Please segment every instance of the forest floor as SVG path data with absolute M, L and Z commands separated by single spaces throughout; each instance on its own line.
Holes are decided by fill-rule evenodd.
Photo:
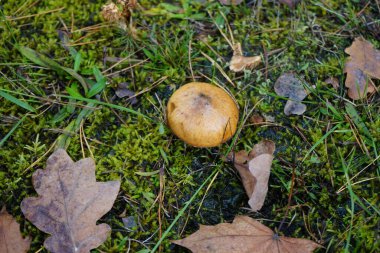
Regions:
M 106 0 L 64 0 L 60 1 L 34 0 L 0 0 L 0 108 L 0 204 L 21 223 L 21 232 L 33 238 L 30 252 L 47 252 L 42 245 L 46 235 L 24 218 L 19 205 L 24 198 L 36 195 L 31 179 L 34 171 L 45 168 L 48 156 L 58 147 L 65 148 L 74 161 L 87 157 L 94 157 L 97 181 L 120 180 L 121 188 L 112 210 L 99 220 L 112 226 L 112 233 L 105 243 L 92 252 L 149 252 L 164 234 L 160 247 L 160 252 L 189 252 L 170 241 L 187 236 L 196 231 L 200 224 L 214 225 L 223 222 L 231 222 L 235 216 L 244 214 L 256 219 L 276 231 L 282 221 L 280 235 L 309 239 L 324 245 L 316 252 L 380 252 L 380 95 L 377 91 L 354 101 L 346 93 L 344 67 L 348 57 L 344 50 L 361 36 L 380 50 L 380 0 L 303 0 L 293 8 L 274 0 L 243 1 L 236 6 L 222 5 L 219 1 L 201 0 L 162 1 L 140 0 L 127 21 L 107 22 L 100 13 Z M 181 86 L 193 80 L 219 84 L 233 95 L 240 107 L 240 122 L 236 137 L 216 148 L 197 148 L 189 146 L 172 134 L 166 123 L 166 105 L 171 94 Z M 223 159 L 229 151 L 250 150 L 255 144 L 264 139 L 272 140 L 276 145 L 267 198 L 262 209 L 257 212 L 249 211 L 248 198 L 233 164 Z M 280 74 L 292 72 L 303 82 L 308 94 L 303 103 L 308 107 L 303 115 L 284 115 L 285 98 L 275 94 L 274 85 Z M 233 52 L 231 44 L 240 42 L 245 56 L 260 55 L 264 61 L 255 68 L 236 73 L 228 68 Z M 28 47 L 58 63 L 58 67 L 44 66 L 20 53 L 20 46 Z M 73 72 L 64 71 L 65 66 L 86 79 L 98 80 L 106 77 L 106 85 L 88 94 Z M 263 118 L 262 122 L 250 121 L 252 115 Z M 336 78 L 336 89 L 327 81 Z M 380 82 L 374 79 L 373 83 L 378 89 Z M 18 100 L 12 100 L 4 94 L 11 95 Z

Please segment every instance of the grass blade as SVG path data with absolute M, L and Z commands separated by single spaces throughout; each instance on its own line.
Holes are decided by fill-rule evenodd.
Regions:
M 82 60 L 81 54 L 79 53 L 78 52 L 75 56 L 74 67 L 74 71 L 77 72 L 79 71 L 81 62 Z
M 25 119 L 26 119 L 27 115 L 24 116 L 19 120 L 7 134 L 7 135 L 2 138 L 0 142 L 0 146 L 1 148 L 4 144 L 12 134 Z
M 87 94 L 87 97 L 90 98 L 99 93 L 105 88 L 106 84 L 106 79 L 101 73 L 98 68 L 94 67 L 93 69 L 93 73 L 97 81 L 95 85 L 93 85 Z
M 24 102 L 9 94 L 5 92 L 1 91 L 0 92 L 0 96 L 3 97 L 9 101 L 31 112 L 35 112 L 36 110 L 26 102 Z
M 88 103 L 86 106 L 90 108 L 86 108 L 82 109 L 77 118 L 71 121 L 69 125 L 64 129 L 64 133 L 59 136 L 56 141 L 56 148 L 60 148 L 67 149 L 70 143 L 72 138 L 71 134 L 78 132 L 81 122 L 87 118 L 93 111 L 93 109 L 89 109 L 94 107 L 94 103 Z
M 372 138 L 371 134 L 369 130 L 366 126 L 355 108 L 352 104 L 346 103 L 345 107 L 346 111 L 355 124 L 362 133 L 363 133 L 368 137 L 372 139 Z
M 155 120 L 139 112 L 132 109 L 121 106 L 103 102 L 93 99 L 86 98 L 82 97 L 74 97 L 61 95 L 59 96 L 63 98 L 74 99 L 80 101 L 82 101 L 95 104 L 96 105 L 101 105 L 105 106 L 122 111 L 125 111 L 136 115 L 141 116 L 152 121 L 156 121 Z
M 65 72 L 67 73 L 80 82 L 86 94 L 88 90 L 88 85 L 84 78 L 80 75 L 73 69 L 64 67 L 42 54 L 30 48 L 21 46 L 17 46 L 16 48 L 18 49 L 23 56 L 27 58 L 34 63 L 44 67 L 52 69 L 58 72 L 59 73 Z

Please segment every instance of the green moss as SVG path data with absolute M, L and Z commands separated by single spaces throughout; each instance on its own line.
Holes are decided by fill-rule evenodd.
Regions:
M 365 8 L 362 2 L 341 0 L 303 1 L 294 10 L 273 1 L 262 1 L 262 5 L 247 6 L 247 2 L 237 6 L 221 6 L 217 1 L 207 2 L 207 6 L 184 0 L 177 4 L 181 11 L 151 16 L 138 9 L 132 13 L 138 39 L 133 38 L 129 31 L 123 31 L 113 26 L 88 30 L 82 28 L 97 25 L 103 21 L 98 12 L 105 1 L 92 0 L 42 1 L 17 11 L 24 3 L 8 0 L 1 7 L 6 16 L 24 16 L 41 13 L 37 16 L 10 21 L 11 31 L 0 21 L 0 87 L 32 105 L 39 113 L 28 115 L 0 150 L 0 205 L 5 205 L 21 224 L 21 231 L 33 238 L 31 253 L 41 249 L 46 236 L 23 218 L 19 206 L 22 199 L 36 194 L 32 186 L 31 177 L 34 170 L 44 168 L 47 156 L 36 162 L 39 157 L 46 153 L 67 126 L 78 117 L 84 105 L 75 100 L 75 105 L 65 106 L 68 100 L 55 95 L 67 95 L 66 88 L 75 82 L 72 78 L 32 64 L 20 55 L 12 44 L 16 42 L 34 49 L 52 58 L 63 66 L 72 68 L 75 60 L 63 46 L 57 31 L 68 28 L 68 40 L 83 57 L 79 73 L 86 78 L 92 78 L 92 68 L 107 69 L 123 58 L 130 57 L 113 68 L 113 72 L 123 70 L 143 60 L 148 61 L 109 77 L 106 89 L 97 99 L 112 104 L 130 108 L 150 117 L 153 121 L 105 106 L 97 106 L 83 121 L 83 128 L 89 147 L 78 133 L 70 133 L 70 144 L 67 150 L 74 160 L 82 159 L 82 143 L 87 157 L 93 154 L 96 164 L 96 176 L 98 181 L 121 180 L 121 190 L 113 208 L 101 221 L 112 225 L 112 236 L 98 249 L 104 252 L 124 252 L 130 248 L 132 252 L 151 247 L 158 241 L 158 220 L 160 181 L 164 184 L 161 208 L 162 232 L 167 228 L 184 205 L 213 170 L 219 170 L 219 175 L 207 191 L 203 188 L 200 195 L 169 233 L 162 245 L 164 252 L 183 252 L 182 248 L 171 245 L 169 240 L 185 236 L 197 230 L 199 224 L 213 224 L 232 220 L 236 214 L 247 214 L 247 197 L 232 164 L 222 162 L 220 158 L 229 150 L 228 144 L 213 149 L 198 149 L 187 146 L 164 127 L 164 106 L 175 89 L 192 79 L 192 72 L 199 81 L 207 81 L 202 74 L 227 87 L 235 97 L 241 109 L 241 118 L 245 107 L 249 110 L 256 104 L 255 112 L 272 117 L 275 122 L 265 125 L 243 125 L 234 149 L 251 149 L 254 144 L 263 139 L 271 139 L 277 144 L 267 200 L 261 212 L 249 216 L 265 219 L 264 223 L 274 228 L 285 218 L 281 234 L 318 240 L 331 252 L 345 252 L 348 227 L 353 231 L 348 252 L 376 252 L 380 248 L 376 233 L 379 222 L 378 152 L 380 145 L 380 111 L 376 93 L 373 102 L 357 101 L 355 108 L 370 134 L 365 134 L 351 121 L 345 107 L 344 72 L 345 48 L 351 44 L 354 37 L 363 35 L 379 49 L 380 44 L 357 13 L 362 10 L 363 17 L 376 16 L 378 9 L 373 2 Z M 280 73 L 293 71 L 309 85 L 310 93 L 305 101 L 308 109 L 304 116 L 284 116 L 283 111 L 285 100 L 276 96 L 272 87 Z M 228 71 L 228 61 L 233 52 L 215 24 L 229 37 L 222 12 L 230 23 L 235 41 L 241 42 L 246 55 L 264 55 L 263 47 L 270 53 L 267 65 L 238 74 Z M 12 103 L 0 97 L 0 139 L 28 112 Z M 128 83 L 130 89 L 139 94 L 136 105 L 115 95 L 118 83 Z M 353 192 L 365 206 L 352 199 L 347 189 L 337 194 L 338 189 L 348 183 L 342 165 L 347 166 L 349 179 L 359 173 L 351 182 Z M 218 70 L 200 52 L 206 53 L 220 64 L 236 85 L 232 87 Z M 138 2 L 146 10 L 157 8 L 165 9 L 161 1 L 142 1 Z M 330 77 L 338 77 L 341 87 L 336 91 L 323 82 Z M 137 224 L 132 230 L 124 227 L 122 218 L 133 216 Z M 294 170 L 295 178 L 289 214 L 286 211 Z M 355 208 L 351 227 L 351 204 L 353 200 Z M 155 87 L 151 85 L 165 76 L 166 80 Z M 47 14 L 40 14 L 61 7 L 65 9 Z M 183 13 L 200 19 L 184 18 Z M 207 44 L 200 39 L 206 33 Z M 57 121 L 63 110 L 69 111 Z M 335 131 L 325 136 L 336 125 Z M 189 55 L 193 66 L 190 70 Z M 26 1 L 26 6 L 34 1 Z

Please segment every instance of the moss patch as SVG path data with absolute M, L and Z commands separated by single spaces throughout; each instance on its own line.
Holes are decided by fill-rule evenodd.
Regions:
M 198 81 L 212 80 L 228 88 L 240 104 L 241 117 L 256 104 L 255 111 L 275 121 L 261 126 L 247 124 L 241 127 L 234 150 L 249 149 L 261 139 L 272 139 L 277 145 L 267 201 L 260 213 L 248 213 L 253 217 L 263 219 L 263 223 L 275 229 L 284 218 L 285 224 L 279 234 L 312 239 L 324 245 L 328 252 L 379 252 L 379 183 L 380 111 L 378 94 L 373 95 L 369 100 L 357 101 L 354 108 L 360 118 L 355 120 L 346 105 L 343 68 L 346 56 L 343 50 L 358 36 L 363 36 L 380 49 L 379 35 L 373 27 L 373 18 L 379 16 L 379 9 L 375 2 L 337 0 L 303 1 L 293 10 L 274 1 L 249 1 L 237 6 L 222 6 L 216 1 L 172 1 L 176 8 L 165 5 L 160 1 L 139 1 L 140 7 L 133 12 L 134 33 L 130 30 L 125 31 L 104 22 L 100 16 L 100 8 L 106 2 L 98 0 L 26 1 L 7 0 L 0 8 L 8 18 L 8 27 L 2 19 L 0 26 L 0 88 L 31 105 L 38 111 L 31 113 L 0 96 L 0 139 L 9 133 L 22 117 L 27 116 L 0 148 L 0 202 L 21 224 L 22 232 L 31 236 L 33 241 L 31 252 L 46 252 L 42 247 L 45 235 L 24 219 L 19 207 L 21 200 L 27 196 L 35 195 L 31 180 L 32 173 L 44 165 L 50 148 L 62 134 L 68 134 L 69 140 L 67 150 L 74 160 L 82 158 L 82 145 L 86 156 L 93 155 L 97 165 L 96 177 L 101 181 L 119 179 L 122 183 L 121 190 L 113 209 L 101 221 L 112 225 L 112 235 L 96 252 L 124 252 L 130 248 L 131 252 L 153 247 L 159 238 L 160 230 L 165 231 L 178 213 L 206 178 L 216 169 L 219 173 L 206 193 L 206 186 L 170 232 L 162 244 L 162 252 L 186 252 L 181 248 L 171 245 L 170 240 L 185 236 L 197 230 L 199 224 L 213 224 L 232 220 L 236 214 L 247 214 L 247 199 L 240 181 L 231 164 L 223 162 L 221 158 L 229 149 L 231 142 L 216 148 L 200 149 L 189 147 L 172 135 L 165 125 L 164 106 L 175 89 L 194 78 Z M 74 68 L 75 60 L 67 48 L 80 52 L 82 59 L 78 73 L 93 80 L 93 66 L 105 71 L 119 62 L 109 73 L 105 90 L 93 98 L 107 105 L 96 105 L 62 97 L 69 94 L 67 88 L 78 86 L 80 94 L 84 92 L 76 80 L 69 75 L 40 67 L 24 58 L 15 47 L 15 43 L 29 47 L 49 57 L 65 67 Z M 291 70 L 308 84 L 309 94 L 305 101 L 308 109 L 304 116 L 286 117 L 282 111 L 286 101 L 274 94 L 273 85 L 280 74 Z M 229 72 L 227 64 L 233 52 L 221 32 L 230 37 L 224 16 L 228 19 L 235 42 L 242 42 L 244 52 L 248 55 L 268 54 L 268 66 L 261 65 L 258 69 L 238 74 Z M 127 83 L 130 90 L 136 92 L 138 102 L 133 104 L 127 98 L 117 98 L 115 91 L 121 82 Z M 232 87 L 222 74 L 202 53 L 209 55 L 221 66 L 237 87 Z M 330 77 L 337 77 L 341 83 L 339 89 L 335 90 L 323 81 Z M 137 111 L 153 120 L 108 106 L 117 105 Z M 287 208 L 293 173 L 295 173 L 294 187 L 288 213 Z M 133 226 L 125 226 L 121 218 L 128 218 Z M 351 187 L 336 193 L 349 182 Z M 160 205 L 160 179 L 163 186 Z M 88 115 L 83 116 L 84 109 L 89 109 Z

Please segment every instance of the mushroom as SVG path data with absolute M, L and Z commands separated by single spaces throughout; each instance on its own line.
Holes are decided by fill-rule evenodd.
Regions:
M 187 143 L 196 147 L 213 147 L 225 142 L 236 132 L 239 115 L 238 107 L 235 102 L 227 92 L 220 88 L 207 83 L 193 82 L 183 86 L 176 91 L 169 100 L 167 108 L 167 112 L 168 124 L 174 134 Z

